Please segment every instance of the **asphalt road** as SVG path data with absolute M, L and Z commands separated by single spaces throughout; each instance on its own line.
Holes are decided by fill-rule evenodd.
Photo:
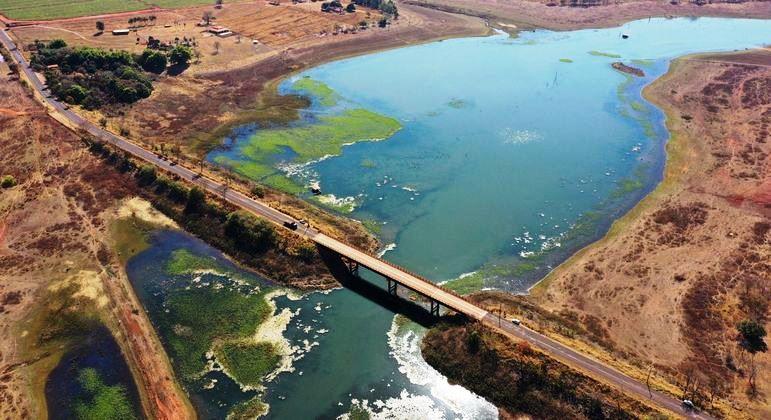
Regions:
M 710 419 L 709 415 L 686 410 L 679 399 L 654 391 L 651 399 L 646 385 L 631 378 L 597 361 L 522 325 L 517 326 L 506 320 L 499 321 L 498 317 L 458 296 L 446 291 L 429 281 L 418 277 L 394 265 L 327 236 L 313 229 L 301 225 L 295 232 L 354 261 L 371 270 L 394 280 L 415 291 L 430 297 L 450 308 L 482 322 L 507 334 L 526 341 L 545 352 L 587 372 L 593 376 L 628 393 L 632 393 L 659 406 L 685 417 L 699 419 Z M 143 160 L 180 177 L 238 206 L 279 225 L 289 222 L 300 222 L 265 204 L 206 177 L 199 177 L 195 172 L 180 165 L 175 165 L 152 152 L 98 127 L 70 110 L 63 104 L 47 96 L 45 87 L 37 77 L 5 31 L 0 31 L 0 40 L 10 52 L 35 89 L 54 110 L 74 124 L 97 138 L 109 143 Z

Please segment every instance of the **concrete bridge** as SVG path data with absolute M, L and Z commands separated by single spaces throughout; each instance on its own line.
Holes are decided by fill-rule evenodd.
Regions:
M 353 274 L 358 274 L 360 265 L 375 273 L 382 275 L 387 281 L 389 294 L 396 295 L 400 286 L 419 294 L 428 299 L 431 305 L 430 310 L 432 314 L 439 315 L 440 306 L 444 306 L 452 310 L 463 314 L 473 320 L 481 321 L 490 313 L 475 305 L 453 291 L 438 285 L 422 277 L 394 264 L 364 252 L 354 247 L 320 233 L 316 233 L 309 237 L 318 244 L 342 256 L 348 264 L 349 271 Z

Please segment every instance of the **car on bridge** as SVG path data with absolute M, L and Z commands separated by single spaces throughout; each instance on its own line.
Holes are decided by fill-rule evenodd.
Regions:
M 298 229 L 298 225 L 297 222 L 293 221 L 286 221 L 283 223 L 284 227 L 285 227 L 291 230 L 296 230 Z
M 521 320 L 517 319 L 518 318 L 514 318 L 512 319 L 511 320 L 512 324 L 516 325 L 517 326 L 521 325 Z

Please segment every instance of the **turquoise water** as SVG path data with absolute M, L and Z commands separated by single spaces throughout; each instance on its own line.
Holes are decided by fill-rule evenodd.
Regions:
M 419 343 L 423 330 L 412 323 L 399 330 L 394 329 L 394 312 L 386 307 L 348 289 L 342 289 L 327 294 L 313 293 L 297 298 L 282 296 L 275 298 L 278 313 L 288 309 L 294 313 L 283 334 L 293 348 L 291 370 L 280 374 L 267 384 L 263 399 L 271 406 L 267 418 L 286 419 L 333 418 L 348 412 L 354 400 L 380 414 L 400 418 L 454 418 L 492 419 L 498 413 L 492 405 L 459 386 L 450 385 L 441 375 L 425 363 L 420 356 Z M 197 239 L 179 231 L 159 231 L 152 236 L 151 247 L 130 260 L 126 272 L 166 347 L 173 330 L 163 326 L 175 324 L 174 312 L 168 312 L 166 303 L 175 292 L 207 283 L 211 287 L 226 286 L 234 280 L 245 281 L 260 287 L 272 287 L 269 282 L 232 264 L 219 252 Z M 208 371 L 198 378 L 182 381 L 201 419 L 224 419 L 233 407 L 256 396 L 259 392 L 242 389 L 221 371 Z M 175 250 L 185 249 L 197 256 L 212 258 L 224 269 L 217 273 L 170 275 L 164 268 Z M 381 281 L 372 283 L 381 286 Z
M 639 97 L 643 86 L 666 71 L 670 59 L 688 53 L 753 47 L 771 41 L 771 26 L 767 21 L 714 19 L 653 19 L 633 22 L 618 28 L 557 33 L 542 31 L 524 33 L 514 40 L 506 36 L 450 40 L 342 60 L 311 69 L 285 82 L 279 90 L 290 94 L 293 81 L 306 76 L 330 86 L 342 100 L 329 109 L 316 102 L 296 125 L 313 124 L 319 115 L 338 113 L 341 108 L 363 108 L 398 119 L 404 128 L 385 141 L 357 143 L 344 148 L 342 155 L 303 165 L 290 150 L 275 158 L 277 167 L 284 168 L 295 182 L 310 185 L 318 182 L 324 192 L 356 204 L 352 217 L 380 222 L 384 241 L 394 245 L 385 257 L 440 282 L 471 272 L 481 273 L 485 286 L 521 292 L 580 247 L 600 237 L 612 222 L 654 188 L 661 178 L 667 134 L 662 113 Z M 266 396 L 274 418 L 332 417 L 345 413 L 353 400 L 365 400 L 373 411 L 401 417 L 455 417 L 482 418 L 496 415 L 488 403 L 457 387 L 453 388 L 421 360 L 417 347 L 422 329 L 414 326 L 394 333 L 393 313 L 346 289 L 326 294 L 312 294 L 297 302 L 279 298 L 278 306 L 301 310 L 285 334 L 295 343 L 307 340 L 320 343 L 295 363 L 295 372 L 282 374 L 269 384 Z M 237 160 L 239 147 L 259 128 L 248 124 L 234 131 L 231 151 L 213 153 Z M 645 69 L 646 78 L 632 78 L 609 67 L 615 60 Z M 304 333 L 304 326 L 330 330 L 326 334 Z

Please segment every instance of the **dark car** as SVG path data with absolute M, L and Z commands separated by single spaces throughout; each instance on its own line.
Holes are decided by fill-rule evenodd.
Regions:
M 298 226 L 297 222 L 291 221 L 292 222 L 286 221 L 283 223 L 284 227 L 285 227 L 292 230 L 297 230 Z

